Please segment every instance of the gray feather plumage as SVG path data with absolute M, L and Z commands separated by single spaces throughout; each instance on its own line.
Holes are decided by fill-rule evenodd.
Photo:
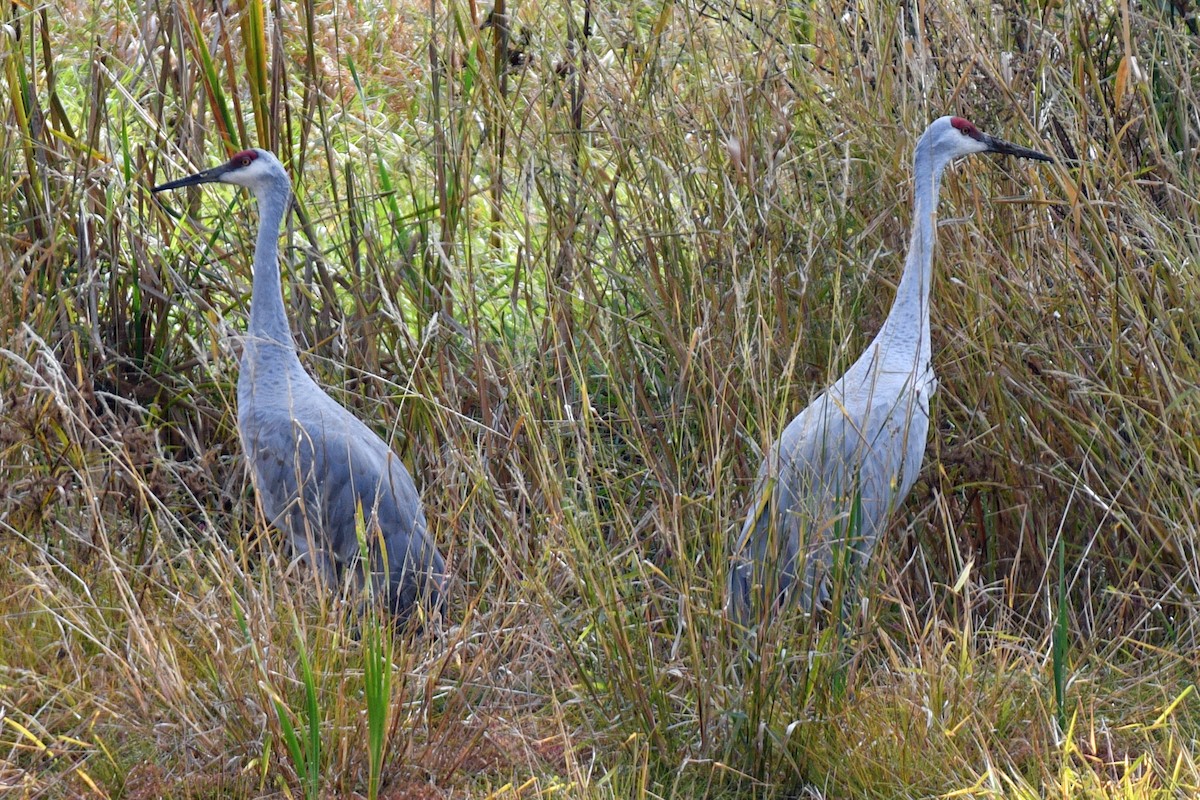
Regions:
M 755 482 L 752 507 L 742 528 L 731 567 L 729 600 L 734 618 L 747 625 L 753 622 L 755 613 L 792 595 L 805 611 L 828 605 L 834 567 L 841 565 L 849 579 L 863 569 L 898 500 L 904 499 L 919 474 L 929 423 L 928 403 L 937 386 L 931 369 L 886 375 L 876 359 L 864 358 L 795 418 L 769 450 Z M 905 383 L 895 392 L 886 384 Z
M 278 260 L 278 238 L 291 195 L 287 172 L 271 153 L 257 149 L 240 152 L 224 165 L 156 187 L 155 192 L 210 182 L 230 183 L 250 189 L 259 204 L 260 224 L 255 251 L 250 320 L 238 377 L 238 428 L 255 487 L 267 519 L 284 532 L 295 556 L 312 564 L 332 589 L 350 575 L 361 585 L 369 568 L 372 584 L 399 620 L 405 620 L 418 604 L 430 611 L 442 611 L 446 575 L 444 562 L 428 532 L 419 496 L 408 472 L 391 448 L 361 421 L 327 395 L 306 373 L 298 358 L 283 303 Z M 364 537 L 368 566 L 364 569 L 360 533 Z
M 732 619 L 747 627 L 767 619 L 785 602 L 797 601 L 805 611 L 829 606 L 831 578 L 838 577 L 848 589 L 865 567 L 896 506 L 903 502 L 920 472 L 929 425 L 929 402 L 938 385 L 931 364 L 929 298 L 940 178 L 946 166 L 958 157 L 985 151 L 1049 161 L 1049 156 L 990 137 L 962 118 L 942 117 L 930 124 L 917 143 L 914 156 L 914 216 L 909 251 L 893 305 L 879 333 L 846 373 L 795 417 L 769 449 L 754 486 L 751 507 L 730 558 L 727 606 Z
M 374 586 L 386 595 L 392 611 L 403 619 L 419 601 L 428 607 L 440 606 L 445 564 L 430 538 L 415 485 L 397 455 L 374 432 L 321 391 L 296 360 L 282 365 L 262 357 L 262 351 L 277 345 L 247 342 L 242 362 L 239 390 L 238 427 L 266 518 L 286 533 L 294 555 L 314 564 L 327 584 L 336 587 L 350 569 L 362 581 L 360 531 L 366 536 Z

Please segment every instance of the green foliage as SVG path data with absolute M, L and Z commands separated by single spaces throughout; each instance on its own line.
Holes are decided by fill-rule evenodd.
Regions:
M 369 760 L 368 799 L 375 800 L 379 795 L 380 782 L 387 742 L 386 733 L 390 715 L 392 650 L 385 621 L 371 617 L 365 627 L 363 653 L 364 689 L 368 727 L 367 755 Z
M 294 620 L 298 645 L 296 652 L 299 659 L 300 677 L 305 693 L 303 713 L 298 715 L 302 725 L 302 732 L 298 732 L 291 719 L 293 715 L 283 700 L 277 697 L 272 698 L 284 741 L 296 772 L 304 789 L 304 795 L 311 800 L 319 796 L 321 785 L 321 762 L 322 750 L 320 705 L 318 701 L 316 680 L 306 650 L 305 642 L 298 620 Z

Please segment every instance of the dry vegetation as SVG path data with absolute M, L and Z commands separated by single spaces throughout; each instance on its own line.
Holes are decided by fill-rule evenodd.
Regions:
M 0 789 L 15 797 L 381 796 L 398 798 L 907 797 L 1189 798 L 1200 792 L 1197 624 L 1200 620 L 1200 362 L 1200 43 L 1193 3 L 752 3 L 512 4 L 509 36 L 475 3 L 232 4 L 96 2 L 90 5 L 5 4 L 0 57 L 0 699 Z M 958 112 L 998 135 L 1059 155 L 1057 167 L 977 158 L 946 175 L 934 292 L 936 422 L 922 479 L 879 551 L 859 620 L 837 631 L 786 619 L 746 653 L 721 611 L 725 555 L 763 446 L 866 342 L 885 314 L 906 246 L 911 146 L 928 120 Z M 148 189 L 254 143 L 276 150 L 298 183 L 284 251 L 285 291 L 308 368 L 392 443 L 414 473 L 455 580 L 451 625 L 438 635 L 390 643 L 284 574 L 273 535 L 256 512 L 233 425 L 238 331 L 244 329 L 255 210 L 245 197 L 216 188 L 155 200 Z

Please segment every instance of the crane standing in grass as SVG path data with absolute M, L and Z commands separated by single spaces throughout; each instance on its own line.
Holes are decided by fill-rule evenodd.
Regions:
M 770 619 L 786 600 L 798 601 L 806 612 L 831 602 L 830 586 L 844 587 L 864 569 L 893 509 L 907 496 L 921 468 L 929 423 L 929 401 L 937 386 L 931 362 L 929 299 L 940 179 L 945 168 L 957 157 L 987 152 L 1052 162 L 1050 156 L 991 137 L 962 117 L 943 116 L 930 124 L 917 142 L 914 158 L 915 205 L 910 247 L 891 310 L 878 334 L 847 372 L 796 417 L 770 449 L 760 469 L 751 506 L 730 562 L 728 608 L 732 618 L 747 628 Z
M 365 573 L 360 554 L 366 552 L 373 586 L 385 598 L 398 623 L 408 619 L 417 606 L 430 613 L 442 611 L 446 567 L 429 534 L 415 485 L 397 454 L 376 434 L 323 391 L 302 368 L 289 327 L 282 296 L 277 243 L 291 195 L 290 179 L 280 162 L 268 151 L 256 149 L 239 152 L 223 165 L 155 187 L 156 192 L 216 181 L 246 187 L 257 199 L 261 221 L 254 256 L 249 330 L 245 339 L 237 387 L 239 432 L 257 492 L 268 520 L 285 532 L 295 556 L 313 564 L 327 585 L 339 586 L 349 568 L 361 586 Z

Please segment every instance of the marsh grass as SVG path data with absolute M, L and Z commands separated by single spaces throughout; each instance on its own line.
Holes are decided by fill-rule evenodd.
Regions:
M 725 5 L 500 5 L 490 26 L 477 3 L 237 4 L 5 6 L 0 180 L 0 785 L 26 796 L 738 797 L 1178 797 L 1196 794 L 1197 464 L 1198 137 L 1197 40 L 1185 20 L 1122 4 Z M 792 416 L 855 357 L 885 316 L 907 243 L 911 146 L 929 119 L 949 110 L 1062 158 L 1056 167 L 974 159 L 945 176 L 934 284 L 935 422 L 923 475 L 864 576 L 863 599 L 840 625 L 817 627 L 793 611 L 749 641 L 722 615 L 725 564 L 761 454 Z M 448 626 L 432 635 L 384 640 L 369 619 L 356 639 L 339 604 L 287 570 L 247 482 L 234 429 L 237 333 L 244 329 L 256 211 L 243 195 L 211 187 L 157 202 L 148 188 L 253 144 L 274 148 L 297 185 L 283 249 L 284 291 L 307 368 L 391 443 L 415 475 L 454 581 Z

